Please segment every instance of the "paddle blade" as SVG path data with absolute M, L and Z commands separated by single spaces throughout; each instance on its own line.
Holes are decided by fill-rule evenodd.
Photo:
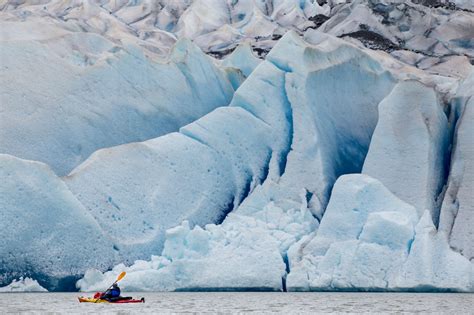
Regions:
M 116 281 L 117 282 L 121 280 L 121 279 L 125 277 L 126 273 L 124 270 L 123 272 L 121 272 Z

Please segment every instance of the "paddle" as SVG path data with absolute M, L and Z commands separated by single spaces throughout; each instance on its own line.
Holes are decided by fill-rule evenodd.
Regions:
M 125 277 L 126 273 L 124 270 L 123 272 L 121 272 L 114 283 L 105 291 L 103 292 L 107 292 L 107 290 L 109 290 L 112 286 Z M 96 298 L 96 302 L 95 300 L 94 303 L 97 303 L 98 300 L 100 300 L 100 296 L 97 300 Z

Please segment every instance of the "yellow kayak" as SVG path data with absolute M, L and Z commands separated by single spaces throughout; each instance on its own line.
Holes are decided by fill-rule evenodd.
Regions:
M 114 304 L 133 303 L 143 303 L 146 301 L 145 300 L 142 296 L 142 298 L 138 300 L 134 299 L 123 299 L 115 301 L 110 301 L 101 299 L 97 299 L 90 297 L 78 297 L 79 302 L 84 303 L 82 302 L 91 303 L 109 303 Z

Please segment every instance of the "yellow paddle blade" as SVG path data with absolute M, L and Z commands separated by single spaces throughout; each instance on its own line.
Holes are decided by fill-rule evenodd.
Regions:
M 125 277 L 126 273 L 124 270 L 123 272 L 121 272 L 116 281 L 117 282 L 121 280 L 121 279 Z

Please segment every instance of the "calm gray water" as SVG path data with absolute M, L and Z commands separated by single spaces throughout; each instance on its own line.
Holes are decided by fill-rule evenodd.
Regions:
M 0 314 L 17 313 L 95 313 L 118 314 L 169 313 L 269 313 L 273 312 L 290 314 L 303 313 L 326 313 L 330 312 L 343 313 L 430 313 L 474 314 L 474 294 L 396 293 L 230 293 L 197 292 L 193 293 L 178 292 L 180 293 L 126 293 L 134 297 L 145 297 L 147 303 L 141 304 L 104 304 L 78 303 L 77 298 L 82 293 L 8 293 L 0 294 Z

